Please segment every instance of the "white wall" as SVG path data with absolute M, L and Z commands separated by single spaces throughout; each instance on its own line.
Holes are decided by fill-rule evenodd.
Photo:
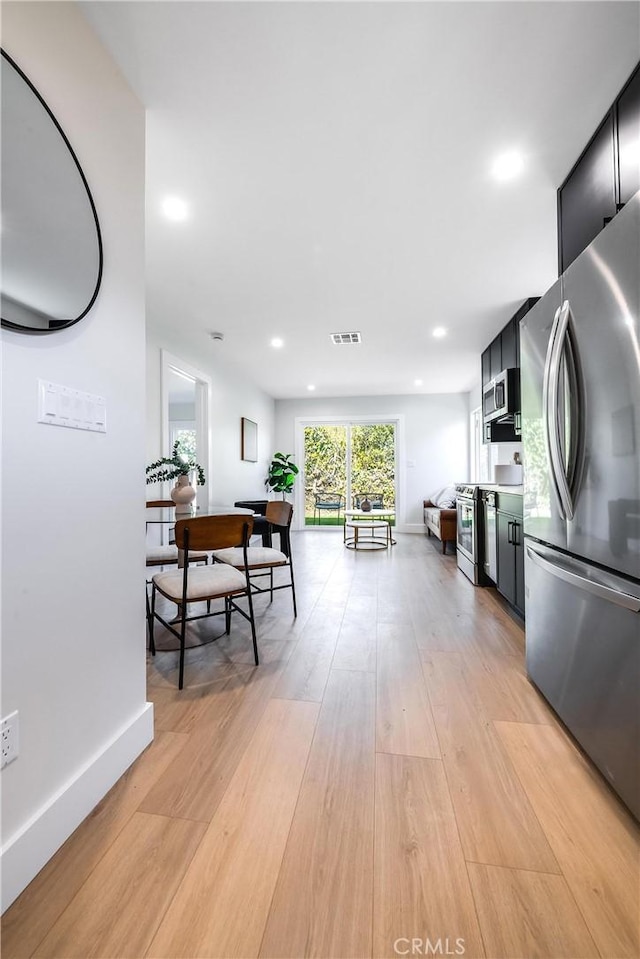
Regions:
M 288 454 L 295 451 L 295 420 L 299 417 L 344 417 L 400 415 L 403 423 L 404 447 L 399 449 L 400 457 L 397 481 L 399 496 L 398 529 L 423 532 L 423 499 L 437 488 L 467 479 L 469 464 L 469 393 L 455 394 L 411 395 L 368 397 L 319 398 L 276 401 L 275 439 L 277 449 Z
M 224 344 L 212 341 L 204 333 L 202 342 L 190 339 L 183 332 L 149 327 L 147 333 L 147 397 L 147 428 L 146 447 L 148 463 L 169 452 L 162 436 L 161 387 L 161 349 L 166 350 L 211 378 L 212 384 L 209 413 L 211 450 L 208 483 L 210 494 L 210 505 L 228 505 L 240 499 L 266 498 L 264 482 L 273 453 L 274 415 L 274 400 L 251 382 L 225 359 Z M 258 423 L 258 463 L 241 461 L 240 420 L 244 416 Z M 158 492 L 159 487 L 149 487 L 149 492 Z
M 146 704 L 144 595 L 144 112 L 73 3 L 3 3 L 2 44 L 44 96 L 74 146 L 92 190 L 102 228 L 105 254 L 103 284 L 94 308 L 84 320 L 65 331 L 39 337 L 6 332 L 2 333 L 2 715 L 19 709 L 20 754 L 2 770 L 2 879 L 3 909 L 19 893 L 152 738 L 152 707 Z M 37 378 L 43 378 L 106 397 L 107 434 L 97 434 L 37 424 Z

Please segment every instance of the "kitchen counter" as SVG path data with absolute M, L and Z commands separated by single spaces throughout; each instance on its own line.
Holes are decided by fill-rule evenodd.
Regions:
M 510 493 L 517 495 L 523 495 L 524 490 L 523 485 L 506 485 L 483 483 L 477 484 L 480 489 L 487 490 L 495 492 Z

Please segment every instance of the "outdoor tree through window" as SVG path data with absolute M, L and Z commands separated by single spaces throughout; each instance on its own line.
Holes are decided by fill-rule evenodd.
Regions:
M 385 507 L 392 507 L 395 503 L 395 423 L 354 424 L 334 425 L 325 424 L 305 427 L 305 522 L 308 526 L 314 523 L 314 506 L 317 494 L 336 493 L 343 497 L 347 509 L 351 508 L 353 495 L 382 495 Z M 334 525 L 344 522 L 344 514 L 326 513 L 315 520 L 319 525 Z

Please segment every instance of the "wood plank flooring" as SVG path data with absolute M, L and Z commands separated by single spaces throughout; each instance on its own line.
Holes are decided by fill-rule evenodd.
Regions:
M 639 828 L 525 677 L 523 631 L 494 590 L 474 588 L 433 540 L 400 533 L 392 550 L 360 553 L 344 549 L 340 531 L 310 530 L 293 535 L 299 615 L 294 620 L 288 591 L 256 599 L 261 666 L 254 668 L 247 624 L 233 621 L 231 635 L 187 652 L 184 691 L 177 691 L 177 654 L 164 651 L 149 659 L 148 690 L 155 709 L 156 739 L 3 916 L 2 959 L 90 957 L 143 959 L 229 957 L 384 959 L 401 955 L 460 955 L 493 959 L 638 959 L 640 849 Z M 199 625 L 200 632 L 220 633 L 220 620 Z

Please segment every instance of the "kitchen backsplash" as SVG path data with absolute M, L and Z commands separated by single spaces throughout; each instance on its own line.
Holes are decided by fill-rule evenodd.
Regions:
M 494 468 L 496 464 L 507 465 L 512 465 L 514 462 L 514 454 L 518 452 L 520 461 L 524 465 L 523 451 L 523 447 L 522 443 L 496 443 L 483 445 L 480 466 L 480 473 L 479 482 L 494 483 Z

